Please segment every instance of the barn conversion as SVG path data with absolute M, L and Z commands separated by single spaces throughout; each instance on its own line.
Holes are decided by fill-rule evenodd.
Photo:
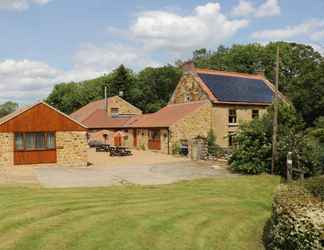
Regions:
M 228 72 L 197 68 L 190 62 L 183 65 L 184 74 L 177 86 L 167 106 L 155 113 L 142 115 L 141 111 L 118 97 L 115 104 L 111 101 L 106 102 L 102 100 L 88 105 L 73 114 L 72 117 L 85 124 L 96 136 L 99 132 L 100 138 L 108 138 L 108 143 L 112 144 L 145 149 L 156 150 L 166 153 L 171 153 L 179 146 L 189 147 L 195 137 L 206 137 L 210 129 L 214 132 L 217 144 L 224 148 L 232 147 L 235 133 L 238 129 L 240 123 L 254 119 L 264 114 L 267 108 L 272 104 L 275 91 L 273 85 L 261 74 L 248 74 L 233 72 Z M 285 97 L 279 92 L 280 101 L 287 102 Z M 127 112 L 116 112 L 123 109 L 121 105 L 125 105 Z
M 63 166 L 85 166 L 87 163 L 87 140 L 86 136 L 87 130 L 85 126 L 47 104 L 43 102 L 31 106 L 20 109 L 13 113 L 0 119 L 0 166 L 5 167 L 16 165 L 43 164 L 55 164 Z

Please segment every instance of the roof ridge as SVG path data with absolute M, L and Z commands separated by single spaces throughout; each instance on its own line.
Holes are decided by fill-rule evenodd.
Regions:
M 196 71 L 199 75 L 199 73 L 203 73 L 219 75 L 223 75 L 235 77 L 241 77 L 253 79 L 259 79 L 263 80 L 266 78 L 262 75 L 260 74 L 242 73 L 244 72 L 227 71 L 219 70 L 204 68 L 196 68 Z
M 164 107 L 162 108 L 165 108 L 170 106 L 174 106 L 189 105 L 199 104 L 202 103 L 200 104 L 206 103 L 209 101 L 207 100 L 201 100 L 197 101 L 194 101 L 182 103 L 171 103 Z

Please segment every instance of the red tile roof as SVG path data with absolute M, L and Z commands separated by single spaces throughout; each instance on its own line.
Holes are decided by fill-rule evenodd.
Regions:
M 195 102 L 178 104 L 170 104 L 159 111 L 155 113 L 138 116 L 129 119 L 123 127 L 134 128 L 165 128 L 169 127 L 189 114 L 196 111 L 201 107 L 207 103 L 206 101 Z
M 93 113 L 97 110 L 104 110 L 105 108 L 105 99 L 101 99 L 103 100 L 98 100 L 90 103 L 81 108 L 70 115 L 72 118 L 82 122 L 85 120 Z M 113 99 L 109 98 L 108 99 L 108 106 L 111 101 Z
M 124 126 L 130 118 L 131 117 L 121 117 L 115 118 L 109 117 L 104 109 L 97 109 L 85 119 L 82 123 L 91 129 L 114 128 L 120 128 L 124 127 Z

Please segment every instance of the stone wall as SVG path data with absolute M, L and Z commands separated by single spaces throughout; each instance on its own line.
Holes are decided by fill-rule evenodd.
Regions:
M 0 133 L 0 167 L 8 167 L 13 166 L 14 156 L 13 149 L 14 151 L 14 144 L 13 146 L 14 140 L 14 134 L 12 133 Z
M 88 147 L 87 143 L 86 132 L 57 132 L 56 135 L 57 157 L 57 164 L 61 166 L 87 166 L 87 151 Z
M 259 110 L 260 117 L 266 113 L 266 106 L 244 105 L 226 105 L 214 104 L 213 110 L 212 125 L 216 139 L 216 143 L 222 147 L 229 147 L 229 142 L 228 137 L 229 133 L 237 131 L 239 124 L 243 122 L 252 121 L 252 110 Z M 237 113 L 237 125 L 229 125 L 229 109 L 236 109 Z
M 147 150 L 148 148 L 149 132 L 149 130 L 147 129 L 137 129 L 137 148 L 139 149 L 143 149 Z
M 119 110 L 119 114 L 134 114 L 138 115 L 142 114 L 142 111 L 136 107 L 117 96 L 113 97 L 111 97 L 109 102 L 108 109 L 108 116 L 111 116 L 111 109 L 114 108 L 118 108 Z
M 191 74 L 185 74 L 181 79 L 174 92 L 170 102 L 171 104 L 191 102 L 194 101 L 208 100 L 208 98 L 204 91 L 201 88 L 199 84 Z
M 186 116 L 170 127 L 171 138 L 170 143 L 170 148 L 175 148 L 176 144 L 181 142 L 183 140 L 187 140 L 190 144 L 192 139 L 198 136 L 207 137 L 208 133 L 211 128 L 212 122 L 212 107 L 211 103 L 208 102 L 196 111 Z

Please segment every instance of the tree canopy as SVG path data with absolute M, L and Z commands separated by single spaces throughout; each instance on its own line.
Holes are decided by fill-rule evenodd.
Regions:
M 92 101 L 104 98 L 104 87 L 107 87 L 109 96 L 119 95 L 121 92 L 123 98 L 144 111 L 145 112 L 155 112 L 167 104 L 182 74 L 181 70 L 179 68 L 169 65 L 162 67 L 154 68 L 148 67 L 137 74 L 123 65 L 121 65 L 111 73 L 95 79 L 77 83 L 73 82 L 69 83 L 63 83 L 56 85 L 46 101 L 50 104 L 62 111 L 69 114 Z
M 209 51 L 203 48 L 195 51 L 192 58 L 196 66 L 229 71 L 235 71 L 249 73 L 256 73 L 262 71 L 269 80 L 274 82 L 274 71 L 277 45 L 280 47 L 280 91 L 289 98 L 295 107 L 298 114 L 302 116 L 308 127 L 314 126 L 316 119 L 321 116 L 324 116 L 324 57 L 310 46 L 296 43 L 277 42 L 263 45 L 257 43 L 242 45 L 234 45 L 228 48 L 221 46 L 215 51 Z M 148 67 L 137 73 L 136 73 L 122 65 L 112 72 L 101 77 L 95 79 L 77 83 L 63 83 L 56 85 L 52 92 L 47 99 L 49 103 L 66 113 L 70 113 L 78 109 L 82 106 L 94 100 L 100 99 L 104 97 L 104 86 L 108 86 L 108 92 L 109 96 L 118 95 L 122 90 L 124 99 L 125 99 L 141 109 L 145 112 L 153 112 L 158 110 L 163 106 L 167 104 L 182 74 L 181 68 L 169 65 L 162 67 L 154 68 Z
M 0 105 L 0 118 L 5 116 L 13 112 L 18 109 L 18 104 L 14 102 L 8 101 L 10 102 L 3 103 L 5 104 Z

